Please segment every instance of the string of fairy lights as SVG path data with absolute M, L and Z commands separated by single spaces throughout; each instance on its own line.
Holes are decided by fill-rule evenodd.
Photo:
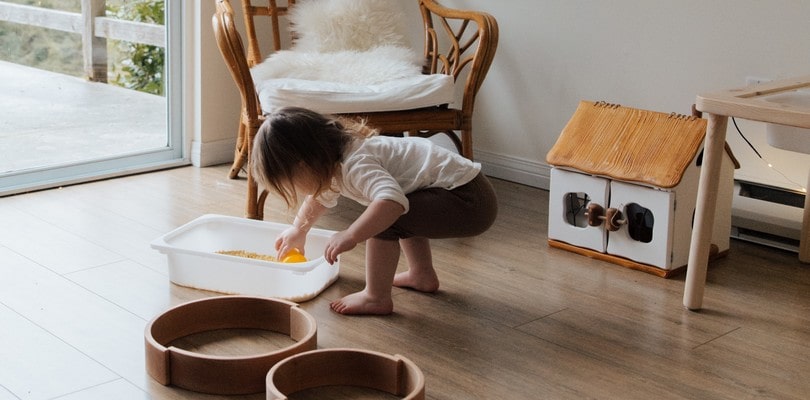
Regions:
M 732 121 L 735 128 L 742 139 L 744 140 L 757 156 L 765 162 L 767 166 L 780 175 L 786 180 L 799 188 L 799 191 L 806 194 L 807 192 L 807 187 L 803 184 L 795 181 L 789 177 L 784 173 L 773 165 L 769 160 L 762 156 L 752 143 L 748 140 L 739 127 L 734 117 L 731 117 Z

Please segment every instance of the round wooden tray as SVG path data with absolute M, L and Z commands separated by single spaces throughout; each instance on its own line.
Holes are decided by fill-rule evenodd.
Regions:
M 425 382 L 423 373 L 411 360 L 399 355 L 390 355 L 367 350 L 339 348 L 340 349 L 323 349 L 304 352 L 285 359 L 279 362 L 267 372 L 266 385 L 267 400 L 286 400 L 288 395 L 302 390 L 326 386 L 354 386 L 380 390 L 406 399 L 423 400 L 425 396 Z
M 171 385 L 203 393 L 229 395 L 259 393 L 264 391 L 267 372 L 280 361 L 297 354 L 317 348 L 317 329 L 315 319 L 292 302 L 267 298 L 243 296 L 222 296 L 193 301 L 176 306 L 154 318 L 145 328 L 146 369 L 150 376 L 163 385 Z M 291 346 L 267 353 L 244 356 L 217 356 L 201 354 L 171 346 L 174 340 L 193 334 L 222 329 L 235 329 L 239 328 L 268 330 L 288 335 L 297 342 Z

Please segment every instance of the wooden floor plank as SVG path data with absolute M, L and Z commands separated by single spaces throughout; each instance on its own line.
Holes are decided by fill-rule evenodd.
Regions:
M 76 392 L 56 398 L 55 400 L 107 400 L 111 399 L 122 400 L 150 400 L 149 394 L 126 381 L 122 379 L 117 380 Z
M 0 363 L 0 379 L 3 387 L 14 396 L 27 399 L 49 399 L 116 379 L 118 376 L 103 365 L 93 360 L 75 348 L 5 306 L 0 305 L 0 352 L 3 362 Z M 0 399 L 5 398 L 1 389 Z
M 3 279 L 7 282 L 0 294 L 0 302 L 50 333 L 108 368 L 120 376 L 130 379 L 142 375 L 143 355 L 142 344 L 145 321 L 132 313 L 119 307 L 113 303 L 40 266 L 20 268 L 2 263 L 0 267 L 0 274 L 10 279 Z M 48 354 L 40 354 L 42 358 Z
M 120 260 L 133 260 L 145 266 L 155 267 L 160 272 L 167 274 L 165 266 L 165 256 L 153 251 L 146 251 L 150 241 L 166 233 L 146 226 L 105 208 L 96 205 L 78 196 L 72 196 L 56 191 L 45 191 L 28 195 L 9 198 L 8 203 L 20 211 L 28 214 L 29 218 L 36 218 L 81 238 L 91 243 L 101 246 L 120 256 Z
M 750 398 L 807 399 L 810 395 L 810 382 L 807 378 L 808 364 L 810 357 L 810 346 L 807 335 L 799 341 L 772 333 L 750 328 L 740 328 L 701 347 L 695 351 L 695 358 L 704 366 L 703 370 L 708 374 L 719 377 L 740 392 L 748 394 Z
M 206 296 L 204 292 L 178 287 L 169 283 L 168 276 L 156 272 L 131 261 L 125 261 L 80 271 L 65 275 L 66 278 L 93 293 L 111 302 L 146 321 L 150 320 L 156 315 L 166 310 L 168 306 Z
M 83 239 L 71 232 L 60 229 L 45 221 L 31 216 L 10 207 L 1 207 L 0 212 L 0 218 L 3 222 L 4 228 L 0 230 L 0 243 L 20 254 L 24 254 L 37 263 L 57 273 L 64 273 L 101 265 L 124 259 L 119 255 L 110 251 L 104 247 Z

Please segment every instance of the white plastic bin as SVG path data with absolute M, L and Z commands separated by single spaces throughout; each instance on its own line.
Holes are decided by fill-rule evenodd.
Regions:
M 337 279 L 339 271 L 339 261 L 330 266 L 322 256 L 328 239 L 335 232 L 313 228 L 309 233 L 304 253 L 310 261 L 299 263 L 281 263 L 221 254 L 216 251 L 241 250 L 263 254 L 275 255 L 274 243 L 278 235 L 290 225 L 213 214 L 209 214 L 200 217 L 162 236 L 151 243 L 151 247 L 167 255 L 170 281 L 178 285 L 230 294 L 264 296 L 299 302 L 314 298 Z

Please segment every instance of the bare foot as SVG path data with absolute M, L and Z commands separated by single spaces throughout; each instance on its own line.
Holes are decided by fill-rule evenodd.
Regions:
M 333 301 L 329 306 L 335 312 L 346 315 L 386 315 L 393 312 L 393 302 L 391 298 L 383 299 L 375 299 L 368 295 L 365 291 L 355 293 L 351 294 L 341 299 Z
M 395 275 L 393 283 L 394 286 L 404 288 L 408 288 L 427 293 L 433 293 L 438 291 L 440 283 L 437 275 L 433 269 L 422 274 L 418 274 L 410 270 Z

